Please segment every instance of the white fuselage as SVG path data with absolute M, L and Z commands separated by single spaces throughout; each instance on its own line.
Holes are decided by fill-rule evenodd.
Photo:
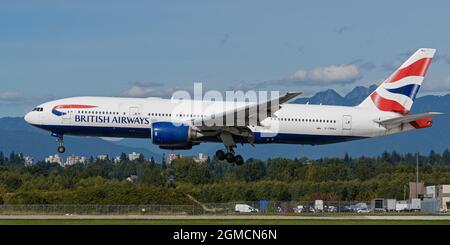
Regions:
M 232 106 L 239 106 L 239 103 L 223 102 L 186 101 L 182 104 L 176 103 L 169 99 L 153 98 L 84 97 L 74 97 L 47 102 L 37 107 L 42 109 L 32 111 L 25 116 L 25 120 L 31 124 L 56 134 L 69 135 L 112 137 L 151 138 L 152 122 L 190 122 Z M 393 112 L 384 112 L 373 109 L 357 107 L 298 104 L 283 104 L 280 109 L 271 117 L 265 119 L 258 125 L 249 125 L 248 127 L 254 135 L 254 143 L 322 144 L 334 143 L 351 140 L 385 135 L 414 129 L 410 125 L 394 128 L 388 130 L 378 124 L 375 120 L 397 117 L 400 115 Z M 206 137 L 197 138 L 197 142 L 209 142 L 220 141 L 217 137 Z M 64 108 L 58 108 L 62 105 L 71 105 Z M 201 110 L 196 110 L 200 106 Z

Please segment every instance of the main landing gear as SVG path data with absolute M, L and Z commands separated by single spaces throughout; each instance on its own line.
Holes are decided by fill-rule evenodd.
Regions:
M 52 133 L 52 136 L 57 138 L 58 146 L 57 151 L 62 154 L 63 153 L 65 152 L 64 142 L 63 137 L 63 135 L 61 134 Z
M 226 154 L 223 150 L 218 150 L 216 153 L 216 158 L 220 160 L 225 160 L 230 163 L 236 163 L 236 165 L 242 165 L 244 162 L 242 156 L 238 155 L 235 156 L 234 151 L 235 146 L 236 148 L 236 144 L 232 135 L 230 132 L 225 131 L 221 133 L 218 136 L 224 144 L 226 148 L 227 152 Z
M 226 153 L 222 150 L 218 150 L 215 155 L 218 160 L 225 160 L 230 163 L 236 163 L 236 165 L 241 165 L 245 162 L 244 161 L 241 155 L 236 155 L 236 156 L 233 154 L 235 153 L 230 151 Z

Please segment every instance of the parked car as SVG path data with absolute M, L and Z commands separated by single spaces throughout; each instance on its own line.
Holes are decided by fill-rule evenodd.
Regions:
M 357 213 L 368 213 L 371 211 L 369 209 L 365 208 L 358 208 L 357 211 Z
M 364 211 L 360 211 L 362 212 L 366 212 L 365 211 L 366 210 L 369 210 L 367 204 L 362 202 L 360 203 L 358 203 L 354 205 L 346 206 L 344 207 L 344 211 L 347 212 L 357 212 L 357 214 L 359 210 L 364 210 Z
M 325 208 L 325 212 L 337 212 L 337 208 L 334 206 L 329 206 Z
M 302 213 L 306 212 L 305 207 L 302 205 L 298 205 L 295 209 L 294 207 L 294 212 L 297 213 Z
M 244 213 L 254 213 L 259 211 L 258 209 L 246 204 L 236 204 L 235 207 L 235 212 Z
M 277 208 L 277 212 L 280 213 L 292 213 L 297 212 L 296 209 L 297 208 L 282 207 L 278 206 Z

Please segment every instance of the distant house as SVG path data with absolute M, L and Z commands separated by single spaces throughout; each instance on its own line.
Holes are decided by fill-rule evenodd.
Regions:
M 409 199 L 416 198 L 419 196 L 423 196 L 425 193 L 425 187 L 424 182 L 418 182 L 416 187 L 416 182 L 409 182 Z M 417 193 L 416 191 L 417 189 Z
M 182 155 L 178 154 L 177 155 L 175 151 L 173 151 L 165 157 L 165 163 L 168 165 L 170 165 L 174 160 L 182 157 Z
M 33 163 L 33 157 L 29 156 L 23 156 L 25 166 L 31 166 Z
M 141 157 L 141 153 L 131 152 L 133 153 L 128 154 L 128 157 L 130 161 L 134 161 L 140 158 Z
M 97 155 L 97 157 L 95 157 L 99 160 L 102 160 L 103 161 L 108 159 L 108 155 L 107 154 L 103 154 L 101 155 Z
M 45 158 L 45 162 L 48 163 L 57 163 L 62 166 L 63 166 L 62 160 L 59 156 L 58 154 L 54 154 L 56 155 L 51 155 Z
M 119 163 L 121 161 L 121 157 L 120 156 L 116 156 L 113 161 L 115 163 Z
M 193 160 L 198 163 L 202 163 L 207 162 L 209 158 L 208 155 L 201 153 L 199 153 L 198 156 L 194 156 L 193 159 Z
M 68 166 L 73 165 L 80 163 L 85 164 L 86 162 L 86 158 L 84 156 L 80 156 L 73 155 L 66 157 L 66 161 L 64 165 L 64 166 Z
M 138 176 L 136 175 L 132 175 L 128 177 L 127 176 L 126 180 L 131 183 L 135 183 L 138 179 Z

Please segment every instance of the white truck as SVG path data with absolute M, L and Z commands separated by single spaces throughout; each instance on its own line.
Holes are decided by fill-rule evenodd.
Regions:
M 396 211 L 396 206 L 397 200 L 395 199 L 386 199 L 386 211 L 389 212 Z
M 324 207 L 323 200 L 315 200 L 314 209 L 318 212 L 322 212 L 324 211 Z
M 244 213 L 255 213 L 259 211 L 258 209 L 246 204 L 236 204 L 235 207 L 235 212 Z
M 410 204 L 406 201 L 398 201 L 396 202 L 396 206 L 395 210 L 398 212 L 406 212 L 410 211 Z
M 413 211 L 421 211 L 421 200 L 418 198 L 412 198 L 410 202 L 410 210 Z

